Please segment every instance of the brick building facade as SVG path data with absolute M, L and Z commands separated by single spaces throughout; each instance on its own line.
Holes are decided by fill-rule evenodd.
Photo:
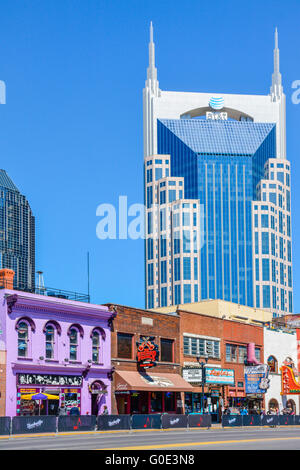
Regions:
M 193 391 L 185 394 L 185 407 L 188 412 L 199 412 L 203 407 L 211 412 L 214 421 L 219 421 L 222 409 L 227 405 L 233 406 L 247 404 L 254 407 L 257 397 L 252 397 L 252 401 L 245 394 L 244 364 L 247 357 L 247 347 L 248 343 L 254 343 L 258 360 L 263 362 L 263 326 L 240 321 L 227 319 L 183 310 L 176 311 L 180 317 L 180 359 L 183 377 L 193 385 Z M 206 370 L 206 384 L 203 389 L 202 381 L 201 362 Z M 205 363 L 205 356 L 208 357 Z
M 145 413 L 165 412 L 172 413 L 182 413 L 184 409 L 184 392 L 193 389 L 181 376 L 180 353 L 180 319 L 178 314 L 164 314 L 118 305 L 106 304 L 110 309 L 114 309 L 117 314 L 113 323 L 113 329 L 111 337 L 112 365 L 115 370 L 112 385 L 112 414 Z M 139 343 L 145 339 L 149 339 L 150 343 L 157 346 L 158 354 L 155 367 L 143 368 L 137 357 Z

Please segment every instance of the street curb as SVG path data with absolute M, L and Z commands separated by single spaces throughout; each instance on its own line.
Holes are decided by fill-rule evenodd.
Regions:
M 157 432 L 170 431 L 184 431 L 193 430 L 202 431 L 206 431 L 209 429 L 204 427 L 205 428 L 179 428 L 173 429 L 175 428 L 162 429 L 164 428 L 158 429 L 138 429 L 107 431 L 77 431 L 72 432 L 72 431 L 64 433 L 65 432 L 55 433 L 44 433 L 34 434 L 36 433 L 28 434 L 17 434 L 2 436 L 0 436 L 0 440 L 3 439 L 17 438 L 36 437 L 54 437 L 63 436 L 86 435 L 110 434 L 130 433 L 137 432 L 145 433 L 146 432 L 152 432 L 159 431 Z M 220 427 L 215 429 L 221 429 Z
M 152 432 L 185 431 L 216 431 L 240 429 L 250 430 L 251 429 L 260 429 L 274 427 L 272 426 L 254 426 L 248 427 L 238 426 L 226 427 L 212 427 L 208 428 L 204 427 L 200 428 L 182 428 L 140 429 L 123 430 L 107 431 L 75 431 L 55 433 L 23 434 L 16 434 L 10 435 L 0 436 L 0 440 L 3 439 L 14 439 L 18 438 L 39 437 L 54 437 L 65 436 L 88 435 L 110 434 L 139 433 Z M 275 428 L 300 428 L 300 425 L 284 425 L 282 426 L 275 426 Z

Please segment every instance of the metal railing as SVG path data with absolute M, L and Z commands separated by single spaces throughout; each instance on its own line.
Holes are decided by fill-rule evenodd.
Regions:
M 0 289 L 8 289 L 36 294 L 63 299 L 75 301 L 90 303 L 90 296 L 87 294 L 78 293 L 73 291 L 69 291 L 65 290 L 48 287 L 38 287 L 30 288 L 27 286 L 20 284 L 14 284 L 12 287 L 12 282 L 4 280 L 0 280 Z

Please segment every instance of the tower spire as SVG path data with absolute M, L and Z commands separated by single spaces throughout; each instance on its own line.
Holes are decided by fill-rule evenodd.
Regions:
M 146 86 L 150 88 L 155 95 L 158 91 L 157 70 L 155 66 L 155 45 L 153 39 L 153 25 L 151 20 L 150 25 L 150 31 L 149 52 L 149 65 L 147 69 L 147 77 Z
M 278 31 L 276 26 L 275 33 L 275 38 L 274 59 L 274 71 L 272 75 L 272 81 L 271 92 L 272 100 L 275 101 L 280 100 L 281 97 L 283 92 L 282 81 L 280 70 L 280 57 L 278 45 Z

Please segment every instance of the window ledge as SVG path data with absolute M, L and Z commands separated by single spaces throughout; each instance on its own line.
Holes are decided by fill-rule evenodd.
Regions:
M 33 361 L 33 358 L 29 357 L 19 357 L 18 355 L 17 360 L 20 361 L 20 360 L 27 361 Z

